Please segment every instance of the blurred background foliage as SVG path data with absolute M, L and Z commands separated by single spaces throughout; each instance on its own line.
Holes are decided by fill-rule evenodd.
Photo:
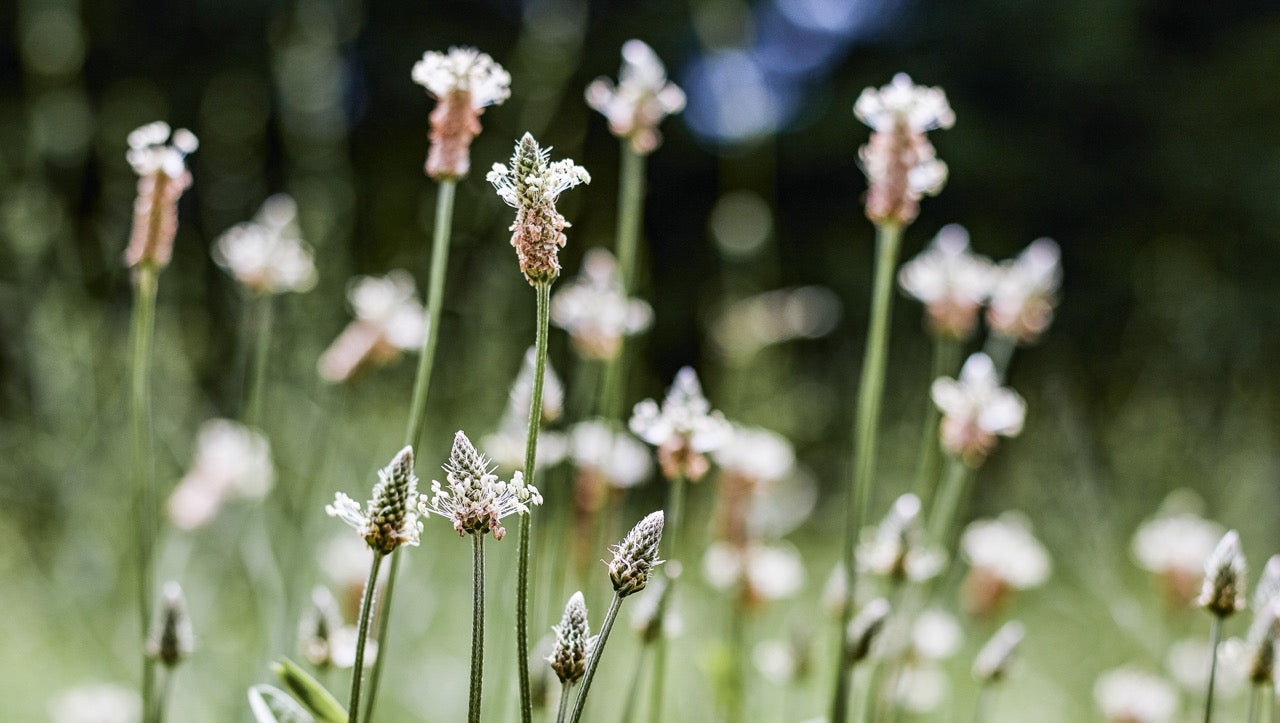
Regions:
M 157 118 L 200 136 L 172 265 L 161 276 L 154 415 L 162 490 L 182 475 L 202 420 L 238 414 L 244 380 L 245 304 L 235 284 L 209 257 L 210 242 L 279 190 L 294 195 L 321 273 L 314 291 L 282 299 L 270 366 L 266 421 L 281 486 L 309 491 L 224 515 L 199 535 L 168 534 L 159 568 L 186 585 L 201 650 L 176 681 L 175 706 L 191 721 L 245 718 L 244 685 L 266 679 L 266 662 L 286 649 L 305 587 L 265 606 L 255 594 L 272 579 L 259 547 L 313 546 L 341 531 L 320 509 L 336 488 L 359 494 L 398 446 L 414 365 L 405 359 L 350 386 L 327 388 L 315 375 L 316 358 L 349 318 L 343 295 L 349 277 L 406 268 L 424 282 L 435 187 L 422 175 L 430 101 L 408 74 L 424 50 L 475 44 L 512 71 L 513 99 L 485 113 L 469 179 L 460 185 L 440 349 L 419 473 L 429 480 L 455 429 L 492 430 L 534 325 L 533 299 L 507 243 L 508 212 L 481 177 L 526 129 L 593 172 L 593 185 L 565 196 L 562 209 L 573 223 L 563 264 L 572 275 L 585 248 L 613 244 L 618 144 L 581 98 L 592 77 L 616 74 L 620 44 L 635 36 L 651 44 L 690 97 L 688 112 L 664 124 L 665 143 L 650 161 L 641 294 L 655 306 L 656 325 L 640 344 L 628 400 L 658 395 L 681 364 L 697 365 L 713 402 L 731 418 L 787 433 L 823 493 L 817 514 L 792 537 L 805 553 L 808 583 L 803 597 L 760 614 L 760 631 L 807 620 L 825 635 L 815 600 L 838 551 L 851 410 L 869 297 L 873 228 L 862 218 L 856 151 L 868 132 L 849 113 L 858 92 L 901 71 L 946 90 L 959 122 L 932 138 L 952 177 L 906 234 L 907 258 L 947 222 L 967 225 L 977 252 L 1006 259 L 1039 235 L 1056 238 L 1064 252 L 1062 304 L 1048 338 L 1014 357 L 1010 381 L 1029 401 L 1029 426 L 982 470 L 970 514 L 1024 509 L 1055 557 L 1055 581 L 1017 604 L 1030 630 L 1025 664 L 1000 705 L 1008 721 L 1039 700 L 1037 720 L 1086 720 L 1096 672 L 1133 659 L 1158 668 L 1163 637 L 1206 621 L 1166 616 L 1127 552 L 1131 532 L 1173 488 L 1190 487 L 1205 497 L 1207 514 L 1239 529 L 1254 561 L 1280 547 L 1280 384 L 1280 285 L 1280 8 L 1257 0 L 1193 3 L 1122 0 L 1034 3 L 1011 0 L 695 0 L 689 3 L 556 0 L 443 2 L 18 0 L 0 9 L 0 575 L 6 613 L 0 617 L 0 696 L 12 720 L 41 720 L 50 694 L 80 681 L 134 680 L 136 633 L 131 591 L 125 367 L 131 290 L 122 262 L 136 180 L 124 159 L 126 133 Z M 466 549 L 431 520 L 421 550 L 410 550 L 398 603 L 399 659 L 384 682 L 385 717 L 458 718 L 465 681 Z M 827 336 L 733 356 L 716 347 L 709 332 L 726 303 L 766 289 L 813 284 L 831 289 L 844 311 Z M 882 461 L 871 516 L 908 485 L 925 402 L 929 352 L 916 303 L 896 301 Z M 787 696 L 766 685 L 753 691 L 759 720 L 802 719 L 825 711 L 828 654 L 819 646 L 813 675 Z M 489 691 L 514 688 L 504 638 L 494 635 Z M 634 493 L 617 526 L 662 503 L 656 482 Z M 635 644 L 618 640 L 601 675 L 627 677 Z M 510 550 L 493 550 L 491 589 L 509 597 Z M 691 719 L 711 712 L 714 697 L 683 676 Z M 576 364 L 563 334 L 553 335 L 552 365 L 570 376 Z M 677 653 L 676 663 L 705 669 L 716 653 L 711 643 Z M 549 625 L 560 602 L 545 602 L 534 620 Z M 695 490 L 694 510 L 711 506 L 707 487 Z M 714 609 L 714 598 L 688 595 L 689 606 Z M 515 710 L 507 699 L 490 707 L 497 720 Z M 602 578 L 587 603 L 603 610 Z

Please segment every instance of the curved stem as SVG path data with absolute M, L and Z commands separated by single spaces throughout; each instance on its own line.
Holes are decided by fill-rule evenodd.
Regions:
M 381 552 L 374 550 L 369 576 L 363 594 L 358 627 L 348 715 L 348 723 L 359 723 L 359 701 L 363 671 L 363 661 L 378 573 L 384 555 Z
M 468 723 L 479 723 L 482 697 L 484 621 L 484 567 L 483 534 L 473 533 L 473 607 L 470 691 L 468 715 Z
M 628 685 L 628 690 L 622 710 L 620 723 L 631 723 L 639 703 L 639 692 L 643 675 L 645 660 L 650 647 L 648 644 L 643 644 L 638 648 L 635 670 Z
M 245 411 L 243 417 L 244 424 L 251 427 L 259 427 L 261 423 L 261 411 L 266 372 L 269 356 L 274 304 L 274 296 L 264 293 L 257 300 L 258 311 L 257 318 L 257 331 L 253 355 L 252 375 L 246 392 Z
M 622 601 L 623 597 L 615 593 L 613 600 L 608 610 L 597 641 L 594 647 L 576 699 L 572 714 L 569 719 L 570 723 L 577 723 L 582 715 L 587 695 Z
M 972 475 L 972 470 L 966 466 L 959 456 L 951 455 L 949 459 L 946 474 L 939 487 L 929 513 L 927 525 L 928 541 L 949 550 L 950 539 Z
M 562 688 L 558 708 L 556 723 L 564 723 L 566 715 L 568 711 L 568 703 L 572 685 L 571 681 L 566 680 L 562 682 Z
M 444 179 L 439 185 L 433 235 L 432 252 L 427 291 L 427 325 L 419 357 L 404 440 L 404 444 L 416 448 L 425 424 L 425 411 L 438 339 L 449 247 L 449 242 L 456 190 L 456 180 Z M 368 701 L 365 712 L 365 719 L 371 721 L 380 683 L 383 662 L 386 658 L 387 633 L 395 584 L 400 566 L 401 551 L 398 547 L 392 554 L 382 609 L 376 635 L 379 653 L 374 662 L 370 678 Z
M 928 391 L 934 380 L 942 377 L 954 375 L 959 356 L 962 350 L 960 340 L 949 336 L 935 336 L 933 340 L 933 357 L 930 375 L 926 389 L 926 412 L 921 438 L 920 453 L 915 483 L 915 491 L 925 505 L 928 505 L 937 483 L 940 446 L 939 427 L 941 416 Z
M 526 484 L 534 485 L 538 436 L 542 414 L 542 402 L 548 341 L 550 281 L 542 281 L 535 286 L 537 298 L 537 319 L 535 349 L 535 373 L 530 406 L 525 455 L 524 478 Z M 522 514 L 520 518 L 520 536 L 518 556 L 517 595 L 517 661 L 521 706 L 521 719 L 523 723 L 529 723 L 532 718 L 532 699 L 528 666 L 528 575 L 531 514 Z
M 685 496 L 687 483 L 683 474 L 672 478 L 668 502 L 666 522 L 664 526 L 664 536 L 668 543 L 667 548 L 668 561 L 667 573 L 671 570 L 671 564 L 680 565 L 680 545 Z M 663 704 L 665 689 L 665 674 L 667 658 L 667 640 L 660 633 L 653 643 L 655 649 L 654 668 L 650 700 L 650 720 L 656 723 L 663 719 Z M 668 574 L 664 594 L 669 602 L 674 594 L 675 576 Z
M 1203 723 L 1211 723 L 1213 698 L 1216 675 L 1218 652 L 1221 636 L 1222 620 L 1220 616 L 1214 615 L 1211 627 L 1210 663 L 1208 685 L 1206 695 Z
M 838 651 L 837 672 L 831 709 L 830 723 L 844 723 L 847 717 L 850 664 L 845 653 L 845 631 L 852 614 L 856 570 L 855 566 L 854 549 L 863 519 L 874 471 L 881 403 L 887 358 L 889 325 L 892 297 L 892 286 L 903 227 L 895 223 L 877 224 L 877 245 L 872 304 L 856 405 L 856 418 L 854 428 L 854 473 L 848 499 L 843 552 L 843 562 L 846 584 L 845 597 L 838 634 Z
M 134 272 L 135 296 L 131 322 L 130 399 L 130 421 L 135 492 L 135 519 L 137 564 L 138 568 L 137 592 L 142 639 L 149 635 L 152 602 L 151 561 L 156 529 L 157 509 L 151 427 L 150 370 L 159 269 L 152 264 L 143 262 Z M 141 690 L 143 706 L 143 720 L 148 720 L 152 710 L 155 678 L 155 662 L 144 653 Z

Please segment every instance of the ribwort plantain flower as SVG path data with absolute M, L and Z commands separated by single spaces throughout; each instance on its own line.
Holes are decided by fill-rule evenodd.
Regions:
M 303 659 L 318 669 L 323 670 L 338 664 L 335 641 L 344 625 L 337 601 L 327 587 L 317 586 L 312 590 L 311 604 L 300 620 L 298 641 L 299 651 Z
M 858 569 L 897 581 L 925 581 L 938 574 L 946 561 L 946 553 L 925 541 L 925 533 L 920 518 L 922 504 L 916 495 L 907 493 L 897 499 L 884 519 L 876 527 L 865 529 L 856 551 Z
M 1094 698 L 1106 721 L 1110 723 L 1165 723 L 1173 719 L 1178 707 L 1178 697 L 1176 689 L 1163 678 L 1137 668 L 1127 666 L 1108 671 L 1098 678 L 1094 686 Z
M 336 493 L 334 502 L 325 508 L 328 515 L 338 517 L 356 530 L 373 551 L 384 555 L 389 554 L 402 545 L 418 546 L 422 527 L 417 509 L 419 497 L 417 489 L 418 479 L 413 471 L 413 447 L 405 446 L 387 466 L 378 472 L 379 481 L 373 486 L 372 496 L 363 511 L 358 503 L 343 493 Z
M 1040 337 L 1051 323 L 1061 281 L 1060 249 L 1052 239 L 1042 238 L 1033 242 L 1015 259 L 1003 262 L 998 268 L 991 291 L 987 314 L 987 323 L 994 332 L 1024 344 L 1032 343 Z
M 935 195 L 942 189 L 947 177 L 947 166 L 937 159 L 935 151 L 925 134 L 929 130 L 950 128 L 956 119 L 941 89 L 915 86 L 907 74 L 898 73 L 889 84 L 879 89 L 865 88 L 853 107 L 855 116 L 874 130 L 868 144 L 860 149 L 859 156 L 869 184 L 866 202 L 866 215 L 874 223 L 908 224 L 917 217 L 919 200 L 925 195 Z
M 1048 553 L 1032 532 L 1029 521 L 1020 513 L 1006 512 L 995 519 L 977 520 L 970 523 L 962 534 L 960 544 L 961 553 L 970 568 L 963 584 L 963 591 L 967 609 L 974 614 L 988 614 L 998 610 L 1013 591 L 1030 589 L 1042 585 L 1050 575 L 1051 565 Z
M 615 593 L 621 598 L 643 590 L 647 584 L 652 570 L 664 561 L 658 559 L 659 546 L 663 532 L 664 512 L 660 510 L 650 514 L 637 523 L 621 542 L 611 547 L 613 558 L 608 564 L 610 577 Z
M 726 443 L 732 432 L 732 428 L 719 411 L 712 411 L 709 403 L 703 394 L 696 372 L 690 367 L 684 367 L 678 373 L 661 406 L 650 398 L 635 405 L 629 424 L 631 431 L 648 443 L 657 447 L 659 460 L 664 475 L 670 480 L 682 476 L 691 481 L 699 481 L 709 469 L 706 453 L 714 451 Z
M 747 607 L 754 607 L 770 601 L 786 599 L 797 593 L 804 583 L 804 568 L 800 553 L 792 546 L 784 543 L 766 544 L 754 542 L 742 546 L 722 541 L 716 541 L 707 547 L 703 557 L 703 572 L 711 587 L 724 591 L 737 589 Z
M 200 428 L 190 468 L 172 492 L 166 506 L 168 516 L 175 526 L 186 531 L 197 529 L 209 523 L 226 500 L 235 498 L 262 499 L 274 485 L 274 472 L 269 442 L 260 432 L 227 418 L 206 421 Z
M 509 166 L 495 163 L 486 177 L 502 200 L 516 209 L 516 218 L 510 229 L 513 233 L 511 243 L 516 250 L 521 270 L 531 285 L 552 282 L 560 273 L 558 251 L 567 243 L 563 230 L 570 225 L 556 209 L 557 198 L 564 191 L 591 180 L 587 170 L 568 159 L 550 162 L 550 148 L 543 149 L 530 133 L 526 133 L 516 144 Z
M 1196 601 L 1197 606 L 1202 607 L 1217 617 L 1226 618 L 1245 607 L 1245 586 L 1246 564 L 1238 534 L 1235 530 L 1229 530 L 1223 537 L 1205 563 L 1204 578 L 1199 596 Z
M 614 359 L 621 349 L 623 338 L 637 334 L 649 328 L 653 318 L 652 307 L 643 300 L 626 297 L 615 259 L 607 249 L 593 248 L 584 255 L 582 268 L 577 277 L 563 286 L 551 299 L 550 312 L 551 322 L 568 332 L 576 352 L 584 358 L 605 361 Z
M 967 359 L 957 379 L 943 377 L 934 381 L 931 390 L 932 400 L 942 413 L 941 430 L 941 445 L 950 453 L 958 456 L 971 468 L 979 467 L 995 446 L 997 436 L 1013 437 L 1021 432 L 1025 415 L 1025 402 L 1016 392 L 1000 385 L 1000 380 L 992 360 L 985 353 L 975 353 Z
M 431 144 L 425 168 L 427 175 L 436 180 L 461 178 L 467 175 L 470 165 L 469 149 L 472 141 L 481 131 L 479 117 L 487 106 L 502 104 L 510 95 L 510 74 L 488 55 L 473 48 L 453 47 L 446 53 L 429 51 L 414 65 L 411 75 L 413 81 L 425 87 L 429 95 L 437 100 L 437 105 L 430 115 L 431 129 Z
M 177 203 L 182 194 L 192 183 L 192 178 L 186 167 L 185 158 L 199 147 L 197 137 L 185 128 L 172 131 L 167 123 L 157 121 L 137 128 L 130 133 L 127 140 L 129 147 L 126 158 L 139 178 L 134 209 L 133 225 L 129 243 L 125 253 L 125 263 L 130 268 L 146 263 L 161 269 L 169 263 L 178 224 Z
M 309 291 L 316 284 L 316 270 L 311 249 L 302 239 L 297 221 L 297 205 L 293 198 L 285 194 L 277 194 L 268 198 L 252 221 L 236 225 L 222 234 L 214 244 L 213 257 L 216 263 L 228 271 L 245 289 L 254 294 L 274 294 Z
M 548 662 L 562 683 L 573 683 L 578 681 L 584 673 L 596 639 L 590 635 L 587 611 L 583 594 L 579 590 L 571 596 L 565 607 L 560 624 L 553 627 L 555 643 Z
M 349 381 L 368 367 L 387 363 L 397 358 L 401 352 L 418 350 L 426 333 L 427 322 L 426 313 L 418 298 L 413 278 L 407 271 L 395 270 L 382 277 L 364 276 L 354 278 L 348 285 L 347 296 L 356 317 L 324 352 L 318 363 L 318 371 L 324 380 L 332 383 Z
M 1168 503 L 1157 516 L 1144 522 L 1135 533 L 1131 546 L 1132 554 L 1140 566 L 1158 576 L 1167 600 L 1172 608 L 1182 608 L 1190 604 L 1196 596 L 1203 578 L 1206 561 L 1225 532 L 1220 525 L 1192 511 L 1168 509 Z
M 1025 628 L 1019 621 L 1009 621 L 999 628 L 989 641 L 981 648 L 974 661 L 972 668 L 972 674 L 975 680 L 984 685 L 1001 681 L 1007 674 L 1011 663 L 1017 650 L 1025 636 Z
M 530 506 L 542 505 L 543 499 L 536 487 L 524 484 L 522 472 L 516 471 L 509 482 L 502 481 L 494 474 L 492 462 L 475 448 L 463 431 L 457 431 L 449 459 L 443 466 L 446 476 L 446 485 L 433 480 L 431 499 L 419 502 L 418 508 L 423 515 L 434 513 L 451 521 L 459 536 L 492 532 L 495 540 L 501 540 L 506 532 L 500 520 L 513 514 L 530 514 Z
M 975 329 L 979 310 L 990 294 L 996 278 L 995 267 L 990 259 L 971 253 L 968 232 L 958 224 L 949 224 L 940 230 L 926 249 L 900 269 L 898 281 L 902 290 L 925 305 L 927 324 L 931 334 L 963 341 L 971 337 Z
M 623 43 L 621 51 L 623 61 L 617 85 L 605 77 L 598 78 L 587 87 L 585 97 L 587 105 L 603 114 L 608 121 L 610 131 L 617 137 L 628 141 L 635 153 L 642 155 L 653 152 L 660 145 L 662 137 L 657 127 L 665 117 L 683 111 L 686 101 L 685 94 L 679 87 L 667 80 L 664 66 L 651 47 L 639 40 L 633 39 Z
M 1277 640 L 1280 639 L 1280 612 L 1277 608 L 1277 601 L 1273 600 L 1255 609 L 1254 616 L 1244 642 L 1244 651 L 1246 655 L 1246 670 L 1250 681 L 1255 685 L 1267 684 L 1274 679 Z
M 155 619 L 146 643 L 146 653 L 148 657 L 159 662 L 169 668 L 175 667 L 191 654 L 193 647 L 193 634 L 190 620 L 187 614 L 185 598 L 180 585 L 174 581 L 169 581 L 164 585 L 160 613 Z

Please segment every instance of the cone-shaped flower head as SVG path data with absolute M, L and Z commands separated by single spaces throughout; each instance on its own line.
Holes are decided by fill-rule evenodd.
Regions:
M 563 191 L 591 181 L 587 170 L 568 159 L 550 162 L 550 148 L 542 149 L 530 133 L 526 133 L 516 144 L 509 166 L 496 163 L 486 177 L 502 200 L 516 209 L 516 218 L 510 229 L 513 233 L 511 243 L 516 250 L 521 270 L 531 285 L 553 281 L 560 273 L 558 251 L 567 243 L 563 230 L 570 225 L 556 209 L 557 198 Z
M 866 202 L 866 216 L 875 223 L 909 224 L 918 215 L 918 204 L 923 195 L 936 195 L 946 182 L 947 166 L 937 159 L 935 151 L 925 134 L 929 130 L 952 127 L 955 118 L 942 90 L 914 85 L 908 75 L 899 73 L 890 84 L 879 89 L 865 88 L 854 106 L 854 115 L 873 129 L 869 143 L 860 149 L 860 159 L 869 184 Z
M 1009 621 L 1002 626 L 980 650 L 973 663 L 972 672 L 974 679 L 983 684 L 995 683 L 1005 677 L 1013 658 L 1025 635 L 1025 627 L 1019 621 Z
M 316 270 L 311 249 L 302 239 L 297 221 L 297 205 L 293 198 L 285 194 L 277 194 L 268 198 L 252 221 L 236 225 L 222 234 L 215 243 L 212 254 L 216 263 L 231 273 L 244 288 L 255 294 L 277 294 L 287 292 L 306 292 L 316 284 Z
M 856 552 L 856 558 L 859 569 L 899 581 L 905 580 L 920 581 L 929 579 L 940 571 L 946 559 L 945 552 L 927 543 L 920 517 L 921 503 L 916 495 L 908 493 L 899 497 L 879 525 L 864 531 Z
M 846 633 L 846 656 L 851 663 L 857 663 L 867 658 L 870 654 L 872 645 L 883 627 L 891 611 L 890 603 L 885 598 L 877 598 L 865 604 L 850 621 Z
M 1025 415 L 1025 403 L 1017 393 L 1001 385 L 994 364 L 986 354 L 976 353 L 967 358 L 958 380 L 945 377 L 935 380 L 931 388 L 931 398 L 944 415 L 941 424 L 941 438 L 943 447 L 952 454 L 958 455 L 971 467 L 978 467 L 994 448 L 997 436 L 1013 437 L 1021 432 Z
M 1238 534 L 1235 530 L 1230 530 L 1224 536 L 1206 562 L 1204 580 L 1196 604 L 1221 618 L 1229 616 L 1245 607 L 1245 586 L 1246 564 Z
M 578 591 L 572 595 L 565 607 L 560 624 L 552 627 L 556 640 L 548 661 L 561 682 L 575 683 L 584 674 L 594 641 L 589 631 L 587 610 L 582 592 Z
M 667 116 L 683 111 L 686 101 L 685 95 L 679 87 L 667 80 L 664 66 L 651 47 L 639 40 L 631 39 L 622 46 L 622 64 L 617 85 L 605 77 L 598 78 L 587 87 L 585 97 L 588 105 L 606 117 L 611 133 L 628 141 L 635 152 L 641 155 L 651 153 L 660 145 L 661 135 L 656 126 Z
M 506 534 L 500 520 L 513 514 L 529 514 L 531 505 L 542 505 L 543 499 L 537 488 L 524 483 L 522 473 L 517 470 L 509 482 L 502 481 L 493 472 L 494 466 L 490 460 L 478 451 L 462 431 L 457 431 L 449 459 L 443 466 L 446 476 L 446 485 L 433 480 L 431 500 L 420 502 L 419 509 L 424 514 L 434 513 L 451 521 L 459 535 L 493 533 L 495 540 L 501 540 Z
M 137 128 L 129 134 L 127 160 L 139 177 L 130 242 L 125 253 L 125 264 L 131 268 L 146 263 L 161 268 L 169 263 L 178 223 L 177 203 L 185 189 L 191 185 L 192 178 L 185 165 L 185 157 L 196 150 L 198 143 L 196 136 L 184 128 L 171 132 L 169 125 L 160 120 Z
M 611 547 L 613 558 L 608 564 L 611 581 L 616 594 L 624 597 L 644 589 L 648 582 L 651 571 L 663 561 L 658 559 L 659 544 L 662 536 L 664 521 L 664 512 L 660 510 L 647 516 L 637 523 L 621 542 Z
M 613 255 L 604 248 L 593 248 L 586 253 L 580 273 L 560 289 L 551 300 L 550 311 L 551 322 L 568 332 L 577 353 L 586 359 L 607 360 L 615 358 L 621 349 L 622 339 L 642 332 L 651 325 L 653 314 L 651 306 L 643 300 L 626 297 Z
M 913 259 L 902 266 L 898 278 L 899 284 L 906 293 L 925 304 L 928 326 L 931 332 L 942 337 L 964 340 L 971 336 L 976 326 L 978 311 L 990 294 L 996 277 L 995 266 L 988 258 L 971 253 L 968 232 L 959 224 L 950 224 L 941 229 L 927 248 Z
M 412 447 L 405 446 L 387 466 L 378 472 L 379 481 L 374 486 L 371 498 L 363 511 L 358 503 L 343 493 L 336 493 L 334 502 L 325 508 L 328 515 L 338 517 L 353 527 L 376 553 L 389 554 L 402 544 L 417 546 L 422 528 L 417 510 L 418 498 L 418 479 L 414 473 Z
M 998 267 L 991 292 L 987 315 L 988 326 L 997 333 L 1025 344 L 1035 342 L 1051 323 L 1061 281 L 1060 249 L 1052 239 L 1042 238 L 1033 242 L 1015 259 L 1004 262 Z
M 701 479 L 710 468 L 705 453 L 715 451 L 728 442 L 733 429 L 719 411 L 713 411 L 703 393 L 695 371 L 690 367 L 684 367 L 678 373 L 661 407 L 651 398 L 636 404 L 629 424 L 631 431 L 648 443 L 657 447 L 663 474 L 671 480 L 681 475 L 693 482 Z
M 488 55 L 473 48 L 453 47 L 446 53 L 427 51 L 412 69 L 412 80 L 423 86 L 438 104 L 431 114 L 431 144 L 425 170 L 435 180 L 461 178 L 469 172 L 471 142 L 482 129 L 478 119 L 486 106 L 501 104 L 510 96 L 510 75 Z
M 180 585 L 174 581 L 168 581 L 163 588 L 160 614 L 154 620 L 146 645 L 146 652 L 149 657 L 170 668 L 176 666 L 189 656 L 193 648 L 193 634 L 190 620 L 187 614 L 185 598 Z
M 426 333 L 427 322 L 426 313 L 418 298 L 412 275 L 403 270 L 394 270 L 383 277 L 362 276 L 352 279 L 347 288 L 348 299 L 356 317 L 322 355 L 318 363 L 318 371 L 323 379 L 330 382 L 348 381 L 369 367 L 387 363 L 397 358 L 402 351 L 418 350 Z

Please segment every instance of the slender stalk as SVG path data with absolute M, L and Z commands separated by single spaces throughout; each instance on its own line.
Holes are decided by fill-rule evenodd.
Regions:
M 856 572 L 854 554 L 854 547 L 862 524 L 874 470 L 887 355 L 893 279 L 896 267 L 903 226 L 895 223 L 877 224 L 877 246 L 871 314 L 857 398 L 854 431 L 854 473 L 847 503 L 843 564 L 847 586 L 838 635 L 838 651 L 837 672 L 831 709 L 830 723 L 842 723 L 847 719 L 850 664 L 845 653 L 845 631 L 852 614 Z
M 926 411 L 921 440 L 920 453 L 915 484 L 915 492 L 927 507 L 937 482 L 940 445 L 939 437 L 940 411 L 926 393 Z M 953 375 L 961 352 L 961 341 L 953 337 L 935 336 L 933 342 L 933 356 L 929 384 L 941 377 Z
M 628 690 L 622 710 L 620 723 L 630 723 L 634 719 L 635 711 L 639 704 L 639 694 L 646 658 L 650 648 L 649 644 L 642 644 L 638 650 L 635 669 L 628 686 Z
M 564 723 L 566 715 L 568 712 L 568 703 L 572 686 L 572 682 L 567 680 L 562 682 L 562 687 L 556 720 L 556 723 Z
M 1006 377 L 1009 364 L 1017 344 L 1017 340 L 1006 335 L 993 333 L 988 336 L 983 350 L 992 361 L 999 379 L 1003 381 Z
M 581 717 L 589 690 L 609 635 L 624 597 L 615 594 L 607 613 L 596 643 L 592 651 L 575 703 L 572 713 L 569 719 L 570 723 L 577 723 Z
M 1206 696 L 1203 723 L 1211 723 L 1213 697 L 1216 675 L 1218 652 L 1221 636 L 1222 620 L 1220 616 L 1214 615 L 1211 625 L 1211 637 L 1210 652 L 1211 656 L 1207 691 Z
M 960 507 L 966 494 L 972 472 L 959 457 L 954 455 L 949 457 L 946 474 L 939 487 L 934 503 L 931 507 L 927 524 L 928 539 L 933 544 L 939 545 L 948 550 L 950 539 Z
M 645 158 L 634 150 L 630 142 L 624 139 L 621 144 L 620 174 L 615 248 L 618 273 L 624 295 L 629 295 L 635 284 L 635 271 L 644 201 L 645 167 Z M 617 420 L 622 413 L 625 394 L 625 384 L 627 361 L 625 340 L 622 347 L 614 358 L 605 363 L 599 403 L 597 408 L 601 416 L 608 420 Z
M 138 572 L 137 591 L 142 636 L 144 640 L 150 630 L 152 597 L 151 564 L 158 514 L 151 433 L 150 370 L 159 269 L 149 262 L 136 267 L 134 279 L 136 287 L 131 323 L 131 346 L 130 421 L 135 492 L 135 512 L 136 548 Z M 144 720 L 149 720 L 154 696 L 155 662 L 144 653 L 141 691 Z
M 349 704 L 348 723 L 358 723 L 360 714 L 359 701 L 363 671 L 363 661 L 379 569 L 384 556 L 381 552 L 374 550 L 369 577 L 363 594 L 359 619 Z
M 153 716 L 150 720 L 154 723 L 161 723 L 164 721 L 165 711 L 172 686 L 172 681 L 174 670 L 173 668 L 166 668 L 163 673 L 162 678 L 162 683 L 154 705 Z
M 417 447 L 425 422 L 425 411 L 438 339 L 456 189 L 456 179 L 442 179 L 439 185 L 433 234 L 432 251 L 427 292 L 427 311 L 428 321 L 420 354 L 404 441 L 404 445 Z M 379 653 L 374 662 L 370 677 L 369 694 L 365 714 L 366 720 L 371 720 L 380 684 L 383 662 L 386 658 L 387 633 L 394 590 L 400 564 L 401 549 L 393 550 L 376 636 Z
M 252 374 L 246 393 L 243 423 L 251 427 L 259 427 L 261 423 L 261 412 L 266 372 L 269 356 L 274 304 L 274 296 L 263 292 L 256 301 L 258 305 L 256 338 L 254 344 Z
M 1247 719 L 1248 723 L 1258 723 L 1260 719 L 1260 707 L 1259 702 L 1262 697 L 1262 685 L 1253 685 L 1250 690 Z
M 525 454 L 524 476 L 526 484 L 534 485 L 538 436 L 542 414 L 542 402 L 548 341 L 550 281 L 544 281 L 536 285 L 537 303 L 537 317 L 534 384 L 532 391 Z M 532 716 L 532 701 L 528 665 L 528 576 L 531 515 L 524 514 L 520 516 L 520 533 L 518 557 L 517 594 L 517 658 L 521 705 L 521 719 L 523 723 L 530 723 Z
M 482 697 L 484 621 L 484 555 L 483 546 L 484 534 L 473 534 L 473 616 L 470 691 L 468 718 L 469 723 L 479 723 Z
M 979 690 L 975 706 L 974 723 L 982 723 L 988 719 L 988 710 L 991 706 L 990 702 L 992 694 L 990 685 L 982 685 Z
M 668 543 L 668 566 L 665 570 L 669 573 L 673 564 L 679 569 L 680 555 L 680 534 L 682 523 L 685 494 L 687 484 L 683 474 L 672 478 L 664 534 Z M 664 636 L 660 634 L 654 642 L 654 668 L 650 702 L 650 721 L 657 723 L 663 719 L 663 704 L 665 688 L 665 674 L 667 658 L 667 644 Z M 668 573 L 666 595 L 673 596 L 676 578 Z

